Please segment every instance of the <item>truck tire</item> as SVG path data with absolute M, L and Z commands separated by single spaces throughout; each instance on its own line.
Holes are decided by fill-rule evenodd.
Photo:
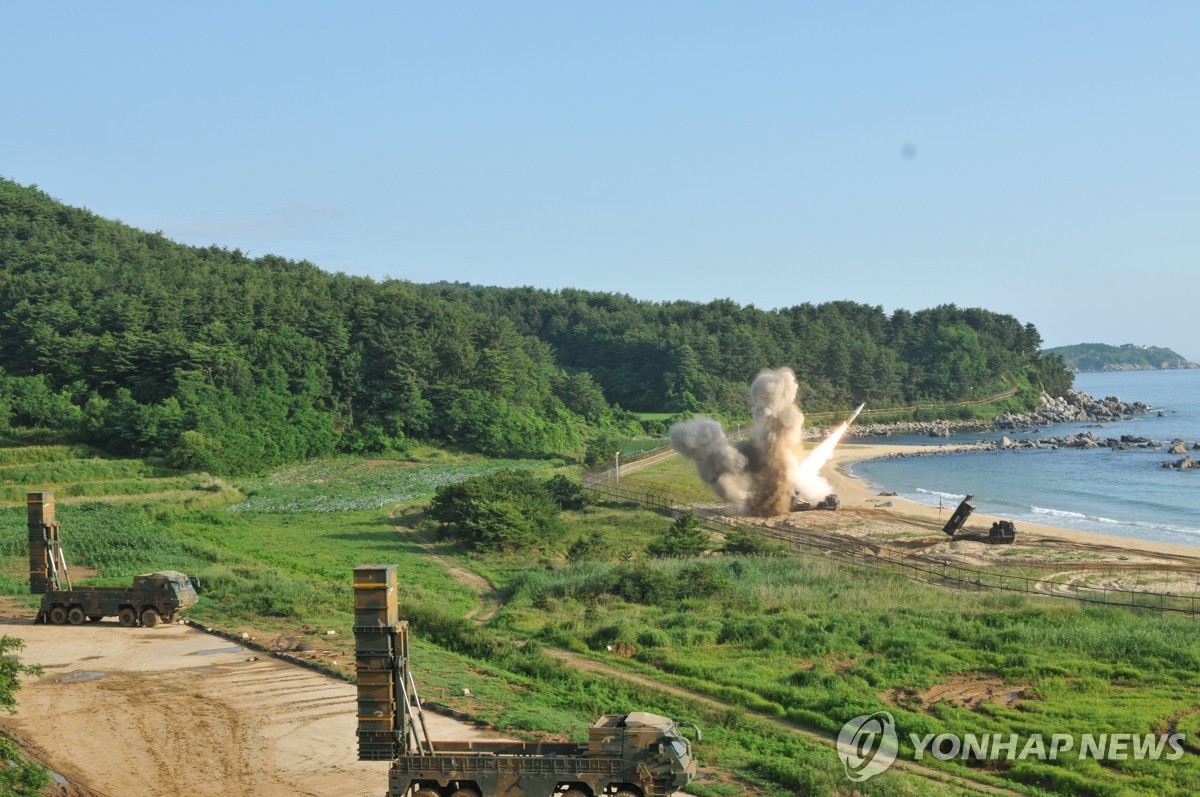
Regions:
M 642 797 L 639 793 L 624 789 L 622 789 L 616 793 L 614 797 Z
M 146 608 L 141 615 L 141 622 L 144 628 L 155 628 L 159 623 L 161 618 L 157 610 L 153 608 Z
M 414 797 L 440 797 L 439 793 L 436 789 L 428 788 L 421 788 L 415 793 Z
M 476 789 L 472 788 L 461 787 L 451 792 L 450 797 L 480 797 L 480 793 Z
M 67 611 L 64 607 L 58 606 L 54 606 L 49 613 L 49 619 L 52 624 L 59 625 L 65 624 L 67 620 Z
M 68 622 L 73 625 L 81 625 L 85 620 L 85 615 L 81 607 L 76 606 L 71 608 L 68 612 L 67 617 Z
M 118 614 L 118 620 L 121 625 L 125 627 L 133 627 L 137 622 L 137 614 L 133 608 L 129 607 L 123 607 Z
M 588 793 L 581 790 L 572 788 L 563 794 L 563 797 L 591 797 Z

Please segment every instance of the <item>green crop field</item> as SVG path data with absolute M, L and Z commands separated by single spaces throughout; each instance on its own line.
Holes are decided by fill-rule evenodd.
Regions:
M 526 551 L 475 555 L 436 539 L 421 512 L 437 486 L 502 468 L 532 468 L 548 476 L 562 466 L 554 461 L 492 461 L 428 450 L 410 459 L 325 458 L 213 489 L 179 490 L 178 483 L 203 484 L 203 475 L 171 472 L 137 460 L 113 460 L 61 446 L 0 447 L 0 463 L 13 495 L 70 484 L 114 484 L 130 500 L 120 503 L 72 498 L 57 507 L 68 561 L 81 575 L 91 567 L 95 583 L 125 583 L 135 573 L 167 568 L 184 570 L 198 582 L 203 600 L 188 614 L 215 626 L 253 632 L 258 640 L 284 636 L 332 651 L 336 661 L 352 660 L 350 568 L 381 561 L 400 565 L 404 614 L 414 623 L 415 671 L 425 697 L 451 704 L 512 732 L 578 738 L 596 714 L 641 709 L 701 721 L 706 731 L 700 753 L 711 777 L 690 788 L 698 796 L 816 794 L 935 795 L 960 793 L 956 786 L 895 770 L 861 784 L 850 784 L 830 746 L 788 730 L 787 723 L 830 737 L 851 717 L 884 709 L 895 716 L 905 758 L 914 755 L 907 734 L 1157 733 L 1166 727 L 1188 735 L 1182 761 L 1032 761 L 979 764 L 923 759 L 922 764 L 1029 794 L 1184 795 L 1199 781 L 1200 624 L 1027 597 L 954 593 L 882 573 L 800 556 L 649 559 L 645 547 L 667 533 L 671 519 L 633 505 L 607 501 L 564 514 L 565 530 Z M 15 499 L 0 510 L 0 590 L 32 604 L 25 578 L 25 516 Z M 668 492 L 684 502 L 712 500 L 689 463 L 677 458 L 622 478 L 621 487 Z M 506 603 L 484 627 L 462 618 L 480 599 L 475 588 L 455 580 L 430 552 L 489 579 Z M 560 648 L 639 677 L 721 701 L 722 706 L 605 675 L 578 673 L 543 651 Z M 582 561 L 568 561 L 571 544 L 596 535 L 599 542 Z

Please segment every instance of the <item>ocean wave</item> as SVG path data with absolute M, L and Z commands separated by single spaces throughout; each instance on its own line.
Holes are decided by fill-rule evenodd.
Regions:
M 917 487 L 916 491 L 921 494 L 948 499 L 958 502 L 962 500 L 965 496 L 964 494 L 958 494 L 941 492 Z
M 1086 514 L 1070 511 L 1044 508 L 1032 505 L 1031 509 L 1034 514 L 1043 515 L 1047 515 L 1055 517 L 1071 518 L 1085 520 L 1091 519 L 1098 520 L 1098 518 L 1089 518 Z
M 1143 520 L 1120 520 L 1103 516 L 1095 516 L 1077 512 L 1032 506 L 1031 520 L 1037 522 L 1036 516 L 1045 516 L 1088 530 L 1092 524 L 1122 527 L 1143 532 L 1150 532 L 1156 535 L 1164 533 L 1193 536 L 1200 536 L 1200 528 Z M 1145 534 L 1135 534 L 1138 538 L 1161 539 L 1157 536 L 1146 537 Z

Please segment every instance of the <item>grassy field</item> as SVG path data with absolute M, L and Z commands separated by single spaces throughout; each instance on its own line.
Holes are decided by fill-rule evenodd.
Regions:
M 1176 762 L 1025 761 L 1015 765 L 924 762 L 1035 794 L 1184 795 L 1199 781 L 1200 625 L 1022 597 L 962 595 L 814 558 L 649 560 L 644 547 L 667 531 L 670 519 L 630 505 L 605 503 L 565 515 L 567 532 L 521 554 L 477 556 L 434 542 L 436 553 L 485 576 L 508 599 L 505 608 L 484 628 L 462 618 L 478 597 L 427 556 L 429 538 L 396 532 L 395 523 L 421 526 L 421 509 L 438 484 L 503 467 L 531 467 L 550 474 L 560 462 L 495 462 L 425 450 L 411 461 L 338 457 L 283 469 L 267 476 L 179 497 L 175 480 L 203 484 L 204 475 L 175 473 L 133 460 L 108 460 L 62 446 L 0 448 L 0 465 L 22 475 L 5 486 L 21 494 L 68 483 L 132 482 L 139 500 L 119 504 L 59 502 L 64 544 L 71 565 L 97 569 L 97 583 L 125 583 L 134 573 L 163 568 L 183 569 L 199 582 L 203 600 L 189 614 L 207 623 L 331 650 L 344 663 L 352 646 L 349 571 L 357 563 L 398 563 L 405 611 L 416 633 L 415 670 L 424 697 L 447 703 L 508 729 L 552 738 L 579 737 L 596 714 L 637 708 L 700 721 L 706 729 L 702 757 L 715 777 L 695 784 L 694 794 L 845 794 L 850 786 L 832 749 L 773 724 L 779 719 L 832 735 L 852 716 L 883 709 L 893 712 L 903 741 L 909 733 L 1149 733 L 1171 726 L 1187 734 L 1188 755 Z M 723 709 L 607 677 L 577 674 L 541 652 L 543 646 L 560 647 L 739 707 Z M 24 508 L 12 504 L 0 512 L 0 591 L 27 599 Z M 711 501 L 689 464 L 677 459 L 621 478 L 622 488 L 668 490 L 681 501 Z M 957 794 L 957 789 L 893 770 L 854 788 L 875 795 Z M 572 541 L 599 534 L 599 560 L 570 562 L 565 554 Z
M 834 735 L 852 717 L 886 709 L 894 714 L 900 736 L 934 734 L 1158 733 L 1175 717 L 1190 716 L 1188 749 L 1196 753 L 1196 698 L 1200 680 L 1200 626 L 1186 621 L 1139 616 L 1115 609 L 1088 609 L 1021 596 L 965 595 L 935 589 L 897 577 L 819 560 L 788 558 L 665 561 L 632 568 L 617 563 L 585 562 L 549 573 L 530 571 L 515 582 L 504 620 L 511 628 L 551 644 L 590 653 L 669 682 Z M 1130 762 L 1112 767 L 1066 758 L 1056 762 L 1029 761 L 988 770 L 996 777 L 1068 794 L 1187 794 L 1200 778 L 1200 761 L 1190 755 L 1178 762 Z

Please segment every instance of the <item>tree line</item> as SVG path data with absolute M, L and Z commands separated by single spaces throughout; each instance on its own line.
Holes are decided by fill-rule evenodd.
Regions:
M 638 411 L 715 412 L 736 416 L 746 413 L 747 386 L 762 369 L 789 365 L 797 373 L 802 406 L 814 410 L 844 409 L 864 401 L 878 408 L 977 399 L 1019 386 L 1034 402 L 1042 390 L 1058 395 L 1070 388 L 1073 377 L 1060 358 L 1040 355 L 1042 340 L 1035 325 L 983 309 L 944 305 L 915 312 L 899 309 L 887 314 L 882 307 L 846 301 L 805 303 L 771 311 L 729 301 L 653 303 L 624 295 L 573 290 L 507 289 L 443 283 L 426 287 L 440 298 L 465 302 L 482 311 L 510 319 L 520 331 L 550 344 L 562 366 L 591 374 L 610 401 Z
M 865 399 L 877 404 L 976 397 L 1004 378 L 1034 380 L 1054 389 L 1071 375 L 1056 361 L 1040 359 L 1037 331 L 1009 316 L 950 306 L 914 313 L 840 302 L 765 311 L 728 302 L 656 304 L 613 294 L 417 284 L 328 273 L 309 263 L 215 247 L 190 247 L 63 204 L 36 189 L 0 179 L 0 424 L 53 428 L 114 452 L 160 456 L 176 467 L 222 473 L 254 472 L 307 456 L 404 448 L 412 440 L 430 440 L 501 457 L 577 452 L 589 441 L 641 431 L 632 411 L 746 413 L 746 385 L 761 368 L 791 365 L 801 379 L 806 407 L 838 407 Z

